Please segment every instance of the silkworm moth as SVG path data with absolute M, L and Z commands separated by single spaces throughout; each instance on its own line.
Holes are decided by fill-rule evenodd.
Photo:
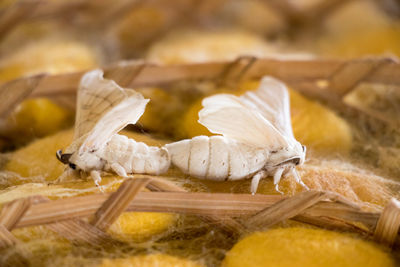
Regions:
M 200 136 L 165 145 L 171 156 L 172 164 L 176 166 L 186 174 L 199 178 L 219 181 L 244 179 L 252 177 L 251 186 L 251 191 L 253 195 L 257 190 L 260 179 L 273 175 L 274 188 L 279 192 L 279 183 L 283 175 L 292 174 L 298 183 L 307 188 L 296 171 L 295 167 L 304 163 L 307 149 L 299 143 L 294 137 L 291 124 L 288 90 L 283 83 L 270 77 L 264 77 L 257 90 L 248 92 L 239 97 L 229 94 L 219 94 L 205 98 L 202 102 L 203 108 L 199 113 L 199 118 L 198 122 L 205 126 L 209 131 L 220 136 Z
M 167 171 L 170 165 L 170 157 L 166 148 L 153 147 L 118 134 L 127 124 L 135 124 L 142 115 L 149 100 L 144 98 L 141 94 L 132 89 L 123 89 L 113 81 L 104 79 L 102 70 L 96 70 L 86 73 L 82 78 L 78 89 L 77 108 L 73 142 L 64 153 L 60 149 L 56 154 L 61 163 L 68 164 L 70 170 L 80 171 L 90 175 L 97 186 L 101 180 L 101 171 L 114 172 L 120 176 L 125 177 L 129 174 L 135 173 L 158 174 Z

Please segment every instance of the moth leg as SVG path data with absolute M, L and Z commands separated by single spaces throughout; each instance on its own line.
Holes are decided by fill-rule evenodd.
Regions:
M 267 175 L 266 171 L 262 170 L 261 170 L 253 176 L 251 183 L 251 192 L 253 196 L 256 192 L 258 187 L 259 181 L 263 178 L 267 177 Z
M 92 170 L 90 173 L 90 175 L 94 181 L 95 185 L 102 191 L 103 191 L 101 186 L 100 185 L 101 179 L 100 172 L 96 170 Z
M 283 171 L 286 169 L 283 168 L 278 168 L 275 173 L 273 179 L 275 187 L 275 190 L 283 195 L 283 192 L 279 190 L 279 183 L 281 179 Z
M 304 189 L 309 190 L 308 186 L 304 184 L 304 183 L 301 179 L 301 178 L 296 169 L 292 169 L 292 174 L 295 179 L 297 183 L 299 183 Z
M 126 171 L 121 165 L 117 163 L 112 163 L 114 164 L 110 164 L 112 165 L 110 166 L 113 171 L 118 175 L 122 177 L 127 177 L 127 175 Z

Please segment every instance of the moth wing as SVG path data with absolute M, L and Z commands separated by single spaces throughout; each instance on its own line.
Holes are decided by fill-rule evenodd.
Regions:
M 266 119 L 283 135 L 289 138 L 294 139 L 291 123 L 289 97 L 288 90 L 284 84 L 278 80 L 271 77 L 263 77 L 258 90 L 247 92 L 239 98 L 248 106 L 258 111 Z
M 103 78 L 103 70 L 94 70 L 85 74 L 82 78 L 79 86 L 77 100 L 77 109 L 75 123 L 74 140 L 78 139 L 91 131 L 99 120 L 108 112 L 113 108 L 132 95 L 138 94 L 133 90 L 129 89 L 124 89 L 117 85 L 114 81 Z
M 79 152 L 90 151 L 95 151 L 111 139 L 111 137 L 122 129 L 127 125 L 136 123 L 144 112 L 145 107 L 149 100 L 144 98 L 141 94 L 131 89 L 126 89 L 122 88 L 112 80 L 103 79 L 103 72 L 100 70 L 95 70 L 85 74 L 82 78 L 79 89 L 78 96 L 78 108 L 76 117 L 74 141 L 84 137 L 83 145 L 79 145 L 80 141 L 74 142 L 76 146 L 80 146 Z
M 142 115 L 144 113 L 145 107 L 149 100 L 144 98 L 140 93 L 135 93 L 121 102 L 117 105 L 113 107 L 100 119 L 89 133 L 87 137 L 80 148 L 80 152 L 90 151 L 94 151 L 98 150 L 101 146 L 105 145 L 112 137 L 114 135 L 124 128 L 127 124 L 135 124 Z
M 273 149 L 286 146 L 287 144 L 285 139 L 273 125 L 256 110 L 245 105 L 239 97 L 227 94 L 218 94 L 204 99 L 202 103 L 204 107 L 199 113 L 199 122 L 206 127 L 213 133 L 220 134 L 228 138 L 258 147 Z

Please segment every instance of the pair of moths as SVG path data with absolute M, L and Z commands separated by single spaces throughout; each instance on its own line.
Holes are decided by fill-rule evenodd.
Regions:
M 294 168 L 298 165 L 304 163 L 306 150 L 294 137 L 291 126 L 288 91 L 283 83 L 268 77 L 262 79 L 260 87 L 255 92 L 248 92 L 240 97 L 227 94 L 214 95 L 203 100 L 203 108 L 199 114 L 199 122 L 219 136 L 200 136 L 168 144 L 164 148 L 152 147 L 117 134 L 123 128 L 128 124 L 135 124 L 143 113 L 149 100 L 133 90 L 120 88 L 114 81 L 104 79 L 101 70 L 96 70 L 83 75 L 79 89 L 74 141 L 63 154 L 60 149 L 57 153 L 58 159 L 73 169 L 89 173 L 97 185 L 101 180 L 100 171 L 112 171 L 121 176 L 126 176 L 131 173 L 159 174 L 167 171 L 171 162 L 187 174 L 200 178 L 222 181 L 243 179 L 252 177 L 251 190 L 255 194 L 260 179 L 272 175 L 278 192 L 278 184 L 283 174 L 292 174 L 298 182 L 307 189 Z

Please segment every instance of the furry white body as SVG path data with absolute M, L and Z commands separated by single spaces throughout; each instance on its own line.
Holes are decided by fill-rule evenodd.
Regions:
M 123 135 L 115 134 L 107 144 L 98 150 L 93 152 L 88 152 L 79 156 L 72 156 L 69 161 L 75 165 L 80 169 L 86 172 L 90 172 L 94 170 L 101 171 L 114 172 L 121 176 L 125 176 L 128 174 L 138 173 L 153 174 L 159 174 L 167 171 L 170 164 L 170 158 L 167 149 L 151 146 L 149 146 L 142 142 L 138 142 Z
M 198 136 L 191 139 L 188 139 L 165 145 L 171 156 L 172 163 L 182 170 L 186 174 L 196 177 L 206 179 L 222 181 L 227 180 L 235 180 L 247 178 L 251 176 L 265 166 L 269 156 L 269 152 L 263 149 L 255 149 L 252 147 L 221 136 Z
M 241 97 L 225 94 L 219 94 L 203 99 L 203 108 L 199 113 L 199 122 L 212 132 L 223 136 L 200 136 L 166 145 L 171 157 L 171 162 L 185 173 L 198 178 L 221 181 L 228 180 L 238 180 L 252 177 L 251 191 L 255 194 L 260 179 L 270 176 L 274 176 L 274 184 L 279 192 L 278 184 L 282 176 L 288 173 L 292 174 L 298 183 L 307 188 L 301 180 L 294 167 L 305 162 L 305 148 L 294 138 L 290 122 L 289 99 L 286 87 L 280 82 L 274 79 L 266 77 L 262 81 L 259 89 L 253 92 L 248 92 Z
M 274 151 L 269 151 L 262 148 L 255 148 L 253 147 L 222 136 L 198 136 L 191 139 L 182 140 L 165 146 L 168 150 L 171 157 L 171 162 L 183 172 L 196 178 L 213 180 L 218 181 L 237 180 L 249 178 L 253 177 L 254 181 L 252 185 L 251 191 L 255 192 L 260 179 L 273 175 L 277 191 L 279 191 L 278 186 L 281 176 L 289 173 L 293 174 L 298 183 L 303 184 L 295 171 L 296 166 L 301 160 L 302 155 L 288 148 L 284 148 Z

